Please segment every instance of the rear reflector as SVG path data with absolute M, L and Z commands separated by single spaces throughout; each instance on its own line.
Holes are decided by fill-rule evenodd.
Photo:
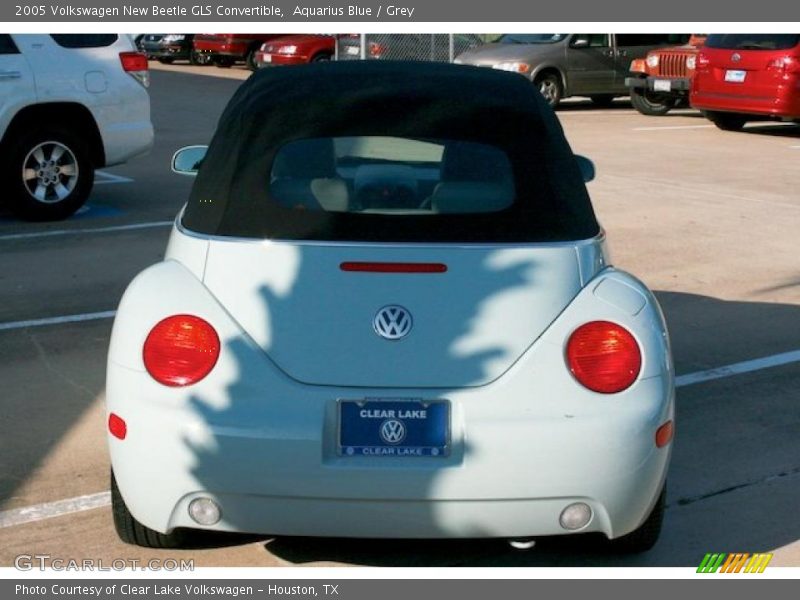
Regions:
M 352 272 L 391 273 L 443 273 L 447 271 L 447 265 L 440 263 L 397 263 L 375 262 L 344 262 L 340 264 L 341 271 Z
M 127 432 L 127 427 L 125 421 L 120 417 L 114 413 L 109 413 L 108 424 L 109 432 L 115 437 L 121 440 L 125 439 Z
M 641 354 L 638 344 L 632 334 L 618 324 L 605 321 L 595 321 L 583 325 L 574 331 L 567 342 L 566 355 L 568 367 L 580 384 L 593 391 L 606 394 L 621 392 L 631 386 L 639 375 L 641 364 Z
M 127 72 L 136 71 L 145 71 L 149 69 L 148 61 L 145 54 L 138 52 L 121 52 L 119 55 L 123 69 Z
M 145 54 L 137 52 L 122 52 L 119 54 L 123 70 L 145 87 L 149 87 L 150 79 L 148 59 Z
M 214 328 L 206 321 L 198 317 L 190 315 L 176 315 L 166 318 L 155 325 L 148 335 L 143 348 L 143 361 L 148 372 L 157 382 L 170 387 L 188 386 L 201 380 L 215 367 L 220 351 L 220 340 Z
M 655 435 L 655 442 L 657 447 L 661 448 L 667 445 L 673 439 L 674 431 L 674 426 L 673 421 L 669 420 L 658 428 Z

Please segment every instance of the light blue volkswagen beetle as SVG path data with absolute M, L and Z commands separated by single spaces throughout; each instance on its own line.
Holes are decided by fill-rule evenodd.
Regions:
M 108 361 L 107 402 L 114 516 L 118 534 L 126 542 L 155 547 L 180 546 L 187 528 L 294 536 L 523 539 L 548 535 L 602 532 L 618 550 L 645 551 L 656 542 L 661 526 L 673 428 L 674 376 L 664 320 L 653 294 L 636 278 L 612 267 L 583 182 L 594 175 L 590 161 L 573 155 L 554 114 L 534 88 L 517 75 L 465 66 L 374 62 L 316 65 L 258 72 L 242 85 L 224 112 L 210 147 L 179 150 L 173 169 L 197 175 L 189 201 L 175 223 L 165 259 L 137 276 L 123 297 L 114 326 Z

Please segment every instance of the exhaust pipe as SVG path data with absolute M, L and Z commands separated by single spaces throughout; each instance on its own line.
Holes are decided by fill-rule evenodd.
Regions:
M 536 545 L 536 540 L 532 538 L 522 538 L 518 539 L 512 539 L 508 540 L 509 545 L 516 550 L 525 551 L 532 549 Z

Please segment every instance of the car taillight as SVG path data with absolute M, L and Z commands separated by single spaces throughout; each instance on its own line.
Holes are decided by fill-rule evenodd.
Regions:
M 696 69 L 702 69 L 707 68 L 710 64 L 710 60 L 707 55 L 702 52 L 697 54 L 696 63 Z
M 631 386 L 639 375 L 641 364 L 641 354 L 639 346 L 632 334 L 620 325 L 605 321 L 595 321 L 583 325 L 574 331 L 567 342 L 566 355 L 568 367 L 578 382 L 592 391 L 607 394 L 620 392 Z
M 174 315 L 163 320 L 156 324 L 147 336 L 143 349 L 144 365 L 148 372 L 157 382 L 170 387 L 178 387 L 191 385 L 203 379 L 214 367 L 218 359 L 220 351 L 220 340 L 214 328 L 206 321 L 198 317 L 190 315 Z
M 149 66 L 147 58 L 144 53 L 136 52 L 121 52 L 119 55 L 123 70 L 134 78 L 145 87 L 148 87 L 150 79 L 149 72 Z
M 798 73 L 800 72 L 800 59 L 789 56 L 779 58 L 770 61 L 767 65 L 767 70 L 772 71 L 776 71 L 781 74 Z
M 369 42 L 369 55 L 374 58 L 381 58 L 388 48 L 384 45 L 379 43 L 373 42 Z

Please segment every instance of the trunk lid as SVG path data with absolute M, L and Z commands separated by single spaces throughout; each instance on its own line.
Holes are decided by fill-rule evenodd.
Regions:
M 761 35 L 741 34 L 742 35 L 713 36 L 708 45 L 703 50 L 709 61 L 713 83 L 705 90 L 727 95 L 744 96 L 756 99 L 772 99 L 781 86 L 794 84 L 787 77 L 787 73 L 793 69 L 794 61 L 798 61 L 798 36 L 791 34 L 765 34 Z M 793 68 L 782 69 L 783 61 L 787 59 Z
M 357 387 L 443 388 L 484 385 L 501 376 L 547 328 L 582 288 L 577 243 L 514 245 L 406 245 L 213 240 L 210 244 L 203 282 L 244 330 L 285 374 L 306 384 Z M 375 332 L 373 321 L 380 308 L 392 305 L 404 307 L 414 320 L 412 330 L 401 340 L 386 340 Z M 448 269 L 440 273 L 384 273 L 344 271 L 340 264 L 347 262 L 390 263 L 443 263 Z

